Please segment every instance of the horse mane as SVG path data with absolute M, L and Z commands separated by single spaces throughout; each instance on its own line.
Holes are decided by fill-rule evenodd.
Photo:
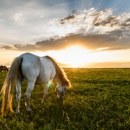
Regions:
M 52 61 L 55 67 L 56 71 L 56 76 L 61 80 L 62 84 L 63 85 L 67 85 L 65 86 L 71 87 L 70 81 L 68 79 L 65 72 L 64 71 L 56 62 L 53 58 L 47 55 L 48 56 L 44 56 L 47 58 Z

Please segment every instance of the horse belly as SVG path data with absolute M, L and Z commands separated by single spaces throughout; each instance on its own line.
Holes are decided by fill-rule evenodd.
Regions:
M 38 76 L 36 80 L 35 84 L 42 84 L 47 82 L 48 80 L 49 82 L 49 77 L 47 76 L 41 75 L 43 76 Z
M 53 73 L 53 70 L 47 67 L 46 66 L 46 70 L 45 68 L 41 70 L 39 76 L 37 77 L 36 84 L 41 84 L 45 83 L 50 80 L 54 78 L 55 74 L 55 70 Z

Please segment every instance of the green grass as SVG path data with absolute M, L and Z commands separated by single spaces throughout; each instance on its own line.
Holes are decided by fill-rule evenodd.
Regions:
M 51 86 L 48 95 L 47 102 L 42 106 L 41 102 L 43 95 L 43 86 L 35 86 L 35 87 L 32 93 L 31 102 L 33 113 L 27 113 L 24 104 L 25 101 L 23 96 L 26 89 L 26 83 L 24 80 L 22 87 L 21 111 L 20 115 L 11 115 L 9 112 L 6 118 L 2 118 L 0 115 L 0 129 L 5 130 L 26 130 L 24 129 L 33 130 L 91 130 L 130 130 L 130 69 L 82 69 L 70 68 L 68 69 L 64 69 L 67 75 L 70 80 L 73 87 L 67 90 L 66 97 L 64 100 L 63 106 L 59 106 L 59 101 L 56 96 L 55 89 L 56 82 L 54 81 Z M 0 89 L 1 89 L 6 73 L 2 72 L 0 75 Z M 15 99 L 15 93 L 14 95 L 13 105 L 14 111 L 16 106 Z

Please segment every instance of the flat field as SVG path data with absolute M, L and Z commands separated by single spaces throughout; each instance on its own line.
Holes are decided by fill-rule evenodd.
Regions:
M 72 88 L 68 89 L 62 107 L 59 102 L 56 96 L 55 90 L 56 82 L 54 81 L 51 86 L 48 94 L 47 101 L 43 106 L 41 103 L 42 98 L 44 89 L 42 85 L 36 86 L 33 91 L 31 97 L 31 104 L 33 112 L 31 113 L 27 113 L 24 104 L 25 100 L 24 97 L 24 93 L 26 89 L 26 81 L 23 82 L 22 87 L 21 111 L 20 115 L 13 115 L 8 112 L 7 118 L 3 118 L 0 114 L 0 130 L 130 130 L 130 69 L 125 68 L 121 69 L 97 69 L 75 68 L 64 68 L 65 71 L 72 85 Z M 1 89 L 4 79 L 6 75 L 6 72 L 2 72 L 0 75 L 0 89 Z M 16 104 L 15 95 L 14 91 L 13 105 L 13 109 L 15 110 Z M 1 96 L 0 98 L 0 108 L 1 106 Z

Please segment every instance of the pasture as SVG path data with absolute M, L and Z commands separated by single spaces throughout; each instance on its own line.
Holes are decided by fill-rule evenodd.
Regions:
M 27 113 L 24 103 L 25 101 L 24 97 L 24 93 L 26 89 L 26 80 L 22 84 L 22 90 L 21 109 L 20 107 L 21 113 L 18 115 L 8 113 L 7 118 L 3 118 L 0 114 L 0 130 L 26 130 L 24 129 L 33 130 L 91 130 L 130 130 L 130 69 L 125 68 L 123 69 L 95 69 L 73 68 L 64 68 L 65 71 L 73 87 L 67 90 L 65 100 L 64 98 L 63 106 L 61 106 L 59 101 L 56 96 L 55 89 L 56 83 L 54 80 L 52 83 L 47 96 L 47 102 L 44 104 L 40 104 L 43 97 L 43 91 L 41 91 L 40 87 L 44 87 L 41 85 L 36 85 L 32 93 L 31 98 L 31 102 L 33 113 Z M 7 72 L 0 72 L 0 90 L 1 88 Z M 16 107 L 15 92 L 14 91 L 13 104 L 14 111 Z M 1 94 L 0 96 L 0 108 L 1 106 Z

